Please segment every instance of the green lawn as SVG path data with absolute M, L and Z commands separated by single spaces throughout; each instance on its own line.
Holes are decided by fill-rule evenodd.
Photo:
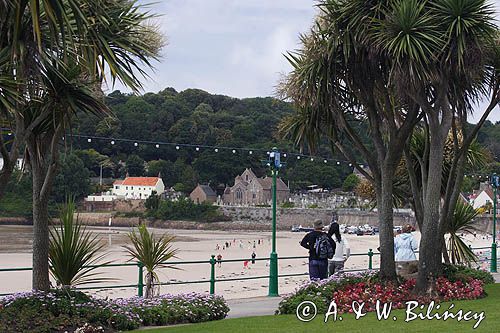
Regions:
M 344 320 L 342 321 L 324 323 L 321 315 L 311 322 L 305 323 L 298 321 L 294 315 L 269 316 L 232 319 L 189 325 L 175 326 L 167 328 L 147 330 L 148 333 L 158 332 L 173 333 L 203 333 L 207 332 L 228 333 L 295 332 L 302 333 L 323 332 L 347 332 L 351 333 L 358 332 L 379 332 L 383 333 L 394 332 L 500 332 L 500 284 L 486 285 L 487 297 L 479 300 L 453 302 L 455 306 L 453 312 L 463 309 L 464 313 L 469 310 L 476 312 L 485 312 L 485 318 L 476 330 L 472 330 L 476 320 L 458 322 L 452 319 L 444 320 L 421 320 L 417 319 L 408 323 L 403 322 L 406 318 L 405 310 L 394 310 L 391 315 L 396 316 L 397 320 L 378 321 L 374 313 L 370 313 L 356 321 L 352 315 L 344 315 Z M 448 309 L 450 303 L 442 303 L 440 312 Z

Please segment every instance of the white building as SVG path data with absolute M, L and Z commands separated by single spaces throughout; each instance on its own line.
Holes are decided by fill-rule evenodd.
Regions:
M 481 191 L 473 198 L 472 203 L 473 208 L 476 209 L 480 208 L 488 204 L 488 203 L 493 204 L 493 191 L 490 189 L 486 189 Z
M 113 183 L 112 194 L 118 198 L 133 199 L 147 199 L 152 193 L 154 191 L 159 195 L 163 194 L 165 190 L 164 184 L 161 178 L 157 177 L 127 177 L 123 180 L 117 180 Z

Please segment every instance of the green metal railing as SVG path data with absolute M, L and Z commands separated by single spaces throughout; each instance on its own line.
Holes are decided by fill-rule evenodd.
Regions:
M 252 258 L 233 259 L 217 260 L 213 254 L 209 260 L 189 261 L 182 261 L 168 262 L 168 266 L 210 264 L 210 279 L 169 282 L 163 282 L 159 285 L 173 285 L 196 284 L 209 283 L 210 289 L 210 294 L 215 294 L 216 288 L 216 283 L 225 282 L 261 279 L 268 279 L 269 275 L 250 276 L 244 277 L 218 279 L 216 276 L 216 265 L 219 264 L 249 261 L 269 261 L 270 257 L 252 259 Z M 110 289 L 125 288 L 137 288 L 137 295 L 143 297 L 144 283 L 143 278 L 144 272 L 144 268 L 143 264 L 139 262 L 134 263 L 110 264 L 85 266 L 88 267 L 96 267 L 100 268 L 113 267 L 137 267 L 138 271 L 138 277 L 137 284 L 127 284 L 102 286 L 84 287 L 76 288 L 82 290 Z M 368 267 L 364 269 L 358 269 L 344 270 L 344 272 L 353 272 L 376 269 L 378 268 L 373 268 L 373 257 L 381 254 L 370 249 L 369 251 L 364 253 L 352 253 L 351 256 L 368 256 Z M 5 272 L 32 271 L 32 267 L 21 267 L 17 268 L 0 268 L 0 273 Z M 279 278 L 302 276 L 308 276 L 307 272 L 301 273 L 278 274 Z M 291 260 L 308 259 L 308 256 L 286 256 L 278 258 L 281 260 Z M 470 249 L 474 250 L 483 250 L 492 249 L 489 247 L 479 247 Z M 10 295 L 10 293 L 0 294 L 0 296 Z

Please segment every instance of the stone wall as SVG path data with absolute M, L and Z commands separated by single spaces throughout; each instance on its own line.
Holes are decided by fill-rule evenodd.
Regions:
M 97 212 L 101 211 L 112 212 L 144 212 L 145 208 L 144 204 L 145 200 L 133 199 L 129 199 L 125 200 L 120 198 L 119 200 L 107 201 L 83 201 L 83 210 L 87 212 Z
M 328 209 L 285 208 L 277 208 L 277 220 L 278 228 L 283 229 L 290 229 L 293 225 L 312 226 L 313 220 L 320 219 L 327 225 L 331 220 L 332 216 L 332 210 Z M 220 209 L 223 214 L 229 216 L 236 221 L 252 221 L 262 224 L 270 224 L 272 220 L 272 208 L 268 207 L 247 207 L 221 206 Z M 378 226 L 378 214 L 375 212 L 351 210 L 338 210 L 339 219 L 339 223 L 343 224 L 356 226 L 367 224 L 374 226 Z M 394 225 L 415 224 L 414 218 L 408 214 L 402 213 L 394 213 Z

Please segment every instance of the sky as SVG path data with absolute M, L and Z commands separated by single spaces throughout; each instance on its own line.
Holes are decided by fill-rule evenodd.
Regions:
M 167 40 L 167 45 L 162 51 L 162 56 L 159 62 L 154 63 L 155 71 L 150 74 L 151 78 L 144 80 L 144 92 L 157 92 L 167 87 L 172 87 L 179 91 L 189 88 L 198 88 L 216 94 L 221 94 L 239 98 L 275 95 L 275 87 L 281 76 L 292 69 L 283 55 L 299 47 L 299 35 L 308 31 L 311 26 L 317 9 L 313 0 L 158 0 L 150 6 L 150 11 L 162 15 L 156 20 Z M 500 106 L 490 113 L 489 121 L 500 121 Z M 496 5 L 497 15 L 500 23 L 500 0 L 489 0 Z M 112 89 L 129 90 L 118 84 Z M 477 110 L 485 109 L 485 101 L 478 106 Z M 152 2 L 140 0 L 140 4 Z

